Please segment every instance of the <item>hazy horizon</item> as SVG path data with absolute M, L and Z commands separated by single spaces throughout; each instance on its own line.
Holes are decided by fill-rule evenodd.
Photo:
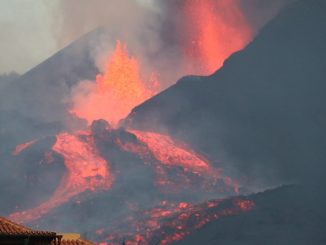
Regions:
M 65 5 L 76 6 L 76 2 L 67 2 L 60 0 L 51 1 L 43 0 L 4 0 L 0 2 L 0 28 L 2 31 L 0 46 L 0 52 L 3 58 L 0 64 L 0 74 L 15 72 L 22 74 L 29 70 L 49 57 L 80 36 L 91 30 L 97 24 L 97 20 L 90 24 L 89 26 L 85 25 L 77 28 L 76 32 L 71 35 L 62 35 L 63 24 L 67 20 L 64 11 Z M 81 7 L 76 11 L 78 15 L 86 9 L 90 14 L 93 9 Z M 137 0 L 146 6 L 150 5 L 153 0 Z M 91 3 L 83 0 L 77 2 L 79 6 Z M 97 0 L 98 3 L 105 3 L 101 0 Z M 97 4 L 92 3 L 95 9 Z

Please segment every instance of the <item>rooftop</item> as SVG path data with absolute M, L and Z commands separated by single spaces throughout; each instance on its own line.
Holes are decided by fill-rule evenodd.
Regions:
M 62 233 L 62 234 L 54 232 L 48 231 L 38 231 L 13 222 L 3 217 L 0 217 L 0 237 L 26 237 L 24 236 L 32 237 L 40 237 L 53 238 L 52 244 L 54 245 L 58 244 L 63 245 L 95 245 L 92 242 L 82 239 L 79 234 L 73 233 Z
M 5 218 L 1 217 L 0 218 L 0 236 L 39 236 L 52 237 L 56 237 L 56 233 L 55 232 L 45 231 L 41 231 L 33 230 L 29 228 L 19 224 L 13 222 Z

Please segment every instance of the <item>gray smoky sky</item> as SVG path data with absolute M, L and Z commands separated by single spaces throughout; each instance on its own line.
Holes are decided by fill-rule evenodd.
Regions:
M 0 73 L 8 73 L 14 71 L 22 73 L 31 68 L 55 52 L 58 48 L 51 29 L 53 22 L 52 14 L 53 1 L 37 0 L 2 0 L 0 3 L 0 28 L 1 32 L 0 39 L 0 52 L 1 56 L 0 63 Z
M 52 1 L 44 0 L 2 0 L 0 3 L 0 28 L 1 32 L 0 41 L 0 51 L 2 58 L 0 61 L 0 73 L 8 73 L 14 71 L 20 73 L 24 73 L 73 41 L 77 38 L 99 26 L 108 26 L 113 29 L 123 29 L 131 35 L 139 30 L 144 30 L 144 25 L 146 25 L 146 29 L 155 33 L 156 24 L 155 21 L 160 19 L 160 14 L 170 8 L 165 6 L 178 4 L 181 0 L 94 0 L 56 0 Z M 271 1 L 263 0 L 249 0 L 251 1 L 238 0 L 249 20 L 254 28 L 258 29 L 282 7 L 293 0 L 275 0 Z M 152 19 L 152 15 L 157 16 Z
M 102 24 L 112 22 L 116 27 L 131 23 L 140 23 L 136 20 L 140 17 L 139 7 L 140 5 L 153 10 L 154 5 L 151 0 L 96 0 L 92 1 L 82 0 L 56 0 L 52 1 L 44 0 L 2 0 L 0 3 L 0 51 L 1 55 L 0 66 L 0 74 L 13 72 L 23 73 L 32 68 L 80 36 Z M 113 21 L 119 19 L 120 23 Z

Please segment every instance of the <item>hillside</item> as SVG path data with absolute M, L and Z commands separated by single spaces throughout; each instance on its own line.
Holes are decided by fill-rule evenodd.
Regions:
M 0 93 L 0 110 L 1 114 L 0 123 L 1 127 L 0 136 L 0 141 L 3 143 L 1 151 L 5 152 L 16 144 L 44 135 L 51 135 L 64 127 L 65 121 L 71 120 L 73 125 L 74 119 L 69 116 L 67 112 L 67 97 L 70 92 L 70 88 L 81 80 L 92 79 L 97 75 L 98 71 L 94 64 L 92 45 L 98 41 L 103 31 L 101 28 L 91 32 L 77 40 L 29 71 L 19 77 L 12 82 L 8 83 L 6 87 L 2 87 Z
M 287 186 L 250 196 L 250 199 L 255 201 L 256 207 L 253 211 L 235 216 L 222 218 L 208 224 L 198 231 L 179 242 L 174 244 L 179 245 L 212 244 L 233 245 L 262 244 L 273 245 L 277 244 L 282 245 L 294 244 L 299 245 L 313 244 L 315 245 L 324 244 L 326 240 L 325 232 L 326 218 L 324 210 L 325 200 L 317 191 L 312 191 L 299 186 Z
M 326 47 L 326 2 L 321 0 L 301 0 L 290 6 L 282 12 L 261 31 L 254 41 L 243 50 L 231 56 L 220 70 L 208 77 L 185 76 L 178 83 L 134 109 L 125 122 L 125 125 L 140 129 L 166 132 L 188 142 L 193 147 L 220 161 L 228 170 L 249 174 L 253 186 L 268 185 L 283 182 L 322 180 L 321 172 L 326 155 L 325 109 Z

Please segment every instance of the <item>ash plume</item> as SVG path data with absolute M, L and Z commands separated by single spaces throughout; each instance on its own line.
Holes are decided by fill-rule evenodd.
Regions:
M 99 41 L 92 44 L 94 60 L 99 70 L 103 70 L 108 54 L 113 51 L 117 39 L 121 39 L 143 63 L 142 68 L 145 76 L 154 70 L 158 71 L 161 78 L 162 87 L 165 88 L 171 85 L 182 76 L 194 72 L 186 68 L 184 63 L 193 63 L 193 66 L 199 66 L 201 61 L 188 56 L 186 61 L 181 59 L 185 40 L 180 40 L 180 37 L 187 38 L 187 33 L 192 29 L 178 24 L 183 17 L 182 8 L 192 2 L 188 0 L 167 1 L 157 0 L 146 1 L 142 0 L 113 0 L 109 1 L 101 0 L 89 1 L 85 0 L 77 1 L 68 1 L 60 0 L 56 7 L 55 12 L 59 19 L 54 26 L 55 35 L 59 47 L 63 47 L 72 41 L 88 32 L 100 27 L 105 30 Z M 227 27 L 234 28 L 234 38 L 238 38 L 235 34 L 240 33 L 243 23 L 229 17 L 235 12 L 230 6 L 237 6 L 245 18 L 241 22 L 248 22 L 254 36 L 259 30 L 263 26 L 285 6 L 295 0 L 281 0 L 275 1 L 253 0 L 249 2 L 240 0 L 219 0 L 214 2 L 215 6 L 213 11 L 216 16 L 220 16 L 217 22 L 225 22 Z M 225 45 L 232 39 L 218 44 Z M 251 41 L 252 37 L 248 37 L 246 42 Z

